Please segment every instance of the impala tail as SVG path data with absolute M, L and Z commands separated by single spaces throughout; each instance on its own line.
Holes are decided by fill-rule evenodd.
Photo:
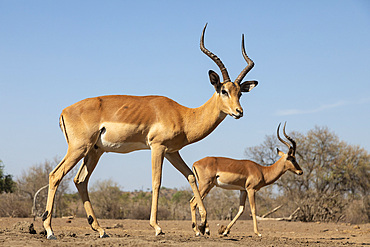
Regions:
M 65 136 L 67 143 L 69 143 L 68 135 L 67 134 L 65 124 L 63 115 L 61 115 L 59 121 L 59 125 L 62 131 Z
M 197 181 L 199 181 L 199 177 L 194 165 L 193 164 L 192 170 L 195 176 Z

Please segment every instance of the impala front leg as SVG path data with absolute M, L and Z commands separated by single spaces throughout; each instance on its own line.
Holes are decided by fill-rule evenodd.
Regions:
M 234 218 L 228 225 L 225 229 L 222 225 L 220 231 L 218 232 L 224 236 L 228 236 L 227 235 L 230 231 L 231 228 L 244 211 L 245 205 L 245 203 L 247 195 L 246 191 L 241 190 L 240 193 L 240 201 L 239 210 L 237 214 Z
M 156 236 L 164 234 L 162 231 L 161 227 L 158 225 L 157 220 L 158 204 L 159 192 L 161 184 L 162 168 L 163 164 L 163 160 L 165 151 L 165 147 L 161 146 L 152 146 L 151 148 L 152 170 L 152 202 L 150 220 L 150 225 L 155 229 L 156 235 Z
M 250 204 L 250 207 L 252 215 L 254 228 L 254 232 L 257 236 L 261 237 L 262 235 L 258 232 L 258 228 L 257 224 L 256 215 L 255 196 L 255 191 L 254 189 L 250 189 L 249 191 L 248 189 L 248 196 Z

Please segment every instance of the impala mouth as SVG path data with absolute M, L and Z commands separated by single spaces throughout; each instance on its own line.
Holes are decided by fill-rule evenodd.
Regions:
M 234 119 L 238 119 L 242 117 L 244 115 L 242 114 L 231 114 L 231 115 Z

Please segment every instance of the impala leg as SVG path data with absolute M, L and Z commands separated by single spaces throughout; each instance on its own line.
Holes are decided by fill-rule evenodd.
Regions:
M 68 148 L 67 154 L 54 170 L 49 174 L 49 185 L 48 196 L 47 200 L 46 209 L 42 217 L 44 229 L 46 230 L 48 240 L 49 239 L 56 239 L 52 230 L 51 223 L 53 207 L 56 192 L 59 185 L 63 177 L 78 163 L 80 159 L 84 156 L 85 150 L 78 149 Z
M 233 219 L 228 225 L 224 231 L 223 231 L 222 235 L 226 236 L 230 231 L 231 228 L 244 211 L 245 207 L 245 203 L 247 195 L 247 192 L 245 190 L 241 190 L 240 193 L 240 199 L 239 210 L 237 214 Z
M 194 196 L 193 196 L 190 201 L 190 205 L 192 221 L 192 228 L 196 235 L 197 236 L 201 235 L 200 234 L 200 233 L 197 227 L 196 212 L 196 208 L 197 204 Z
M 103 153 L 101 150 L 94 148 L 93 147 L 85 157 L 83 162 L 75 178 L 74 177 L 74 182 L 77 188 L 83 202 L 84 207 L 88 218 L 88 222 L 91 226 L 93 230 L 98 231 L 101 238 L 108 237 L 104 229 L 100 227 L 90 201 L 87 188 L 89 179 L 99 160 L 99 159 Z
M 152 202 L 150 220 L 150 225 L 155 229 L 156 235 L 156 236 L 164 234 L 162 231 L 161 227 L 158 225 L 157 220 L 158 204 L 159 192 L 161 184 L 162 170 L 164 155 L 165 149 L 163 146 L 153 147 L 153 145 L 151 149 L 152 169 Z
M 199 213 L 202 221 L 198 228 L 203 235 L 206 231 L 208 235 L 209 233 L 209 228 L 207 224 L 207 217 L 206 210 L 205 208 L 197 186 L 196 183 L 195 177 L 193 173 L 183 160 L 178 152 L 173 152 L 175 153 L 167 153 L 165 157 L 170 161 L 172 165 L 186 177 L 189 182 L 191 187 L 194 194 L 195 199 L 199 209 Z
M 192 226 L 193 230 L 196 234 L 196 236 L 200 236 L 200 232 L 197 226 L 196 215 L 196 211 L 197 203 L 195 198 L 194 195 L 190 201 L 190 204 L 192 220 Z M 199 183 L 199 192 L 202 199 L 203 200 L 207 195 L 214 185 L 213 185 L 210 183 L 204 185 L 201 183 Z M 208 235 L 210 234 L 208 221 L 207 223 L 205 231 Z
M 248 196 L 250 204 L 250 207 L 252 215 L 253 220 L 254 232 L 257 236 L 262 236 L 258 231 L 258 229 L 256 217 L 256 213 L 255 198 L 255 190 L 251 189 L 252 190 L 248 190 Z

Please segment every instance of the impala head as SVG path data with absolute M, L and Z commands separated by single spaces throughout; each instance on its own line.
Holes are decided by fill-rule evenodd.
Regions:
M 279 140 L 289 148 L 289 150 L 287 154 L 284 153 L 278 149 L 277 148 L 278 154 L 278 155 L 285 159 L 285 165 L 287 169 L 288 170 L 298 175 L 302 175 L 303 173 L 302 169 L 301 168 L 297 162 L 295 157 L 296 147 L 296 142 L 290 137 L 285 133 L 286 121 L 283 128 L 283 133 L 286 138 L 292 143 L 292 146 L 287 142 L 282 139 L 279 135 L 279 130 L 281 123 L 278 125 L 277 132 L 277 136 Z
M 221 103 L 220 107 L 222 112 L 231 116 L 237 119 L 243 116 L 243 109 L 240 104 L 239 100 L 243 92 L 248 92 L 252 90 L 258 83 L 257 81 L 246 81 L 242 82 L 243 79 L 249 71 L 253 68 L 254 64 L 252 60 L 247 56 L 244 45 L 244 35 L 242 35 L 242 54 L 248 65 L 241 72 L 234 82 L 231 81 L 226 68 L 220 59 L 214 54 L 204 47 L 204 35 L 207 24 L 206 24 L 203 30 L 200 43 L 200 49 L 209 57 L 215 62 L 220 69 L 223 77 L 223 81 L 221 81 L 219 75 L 215 72 L 211 70 L 209 72 L 210 83 L 214 86 Z

